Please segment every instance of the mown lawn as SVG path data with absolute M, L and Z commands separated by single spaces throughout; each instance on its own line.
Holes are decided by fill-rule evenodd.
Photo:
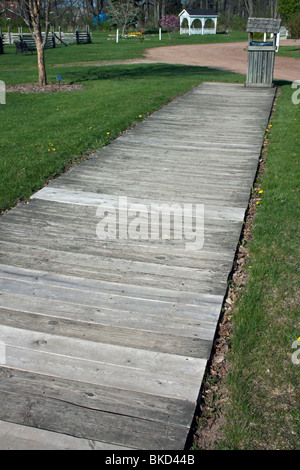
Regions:
M 247 245 L 250 256 L 246 267 L 249 277 L 246 287 L 234 310 L 233 317 L 233 334 L 231 340 L 232 351 L 230 357 L 231 369 L 227 380 L 230 396 L 230 402 L 227 408 L 226 441 L 226 449 L 272 449 L 299 450 L 300 444 L 300 396 L 299 392 L 300 378 L 300 364 L 294 363 L 298 356 L 296 352 L 300 347 L 300 323 L 299 319 L 300 291 L 300 272 L 299 268 L 300 250 L 300 200 L 299 196 L 300 184 L 300 136 L 299 132 L 300 114 L 300 105 L 293 104 L 291 86 L 282 86 L 278 92 L 279 96 L 275 112 L 270 123 L 269 142 L 266 159 L 266 170 L 261 173 L 253 189 L 258 203 L 257 211 L 251 231 L 252 240 Z
M 202 44 L 216 42 L 226 42 L 247 41 L 247 33 L 234 31 L 228 34 L 223 34 L 200 36 L 202 35 L 181 36 L 177 32 L 172 39 L 169 39 L 168 34 L 162 34 L 162 40 L 160 41 L 158 35 L 146 35 L 145 40 L 141 41 L 138 39 L 128 39 L 120 40 L 118 44 L 107 32 L 96 32 L 93 32 L 93 40 L 91 44 L 84 45 L 70 44 L 69 46 L 59 45 L 54 49 L 47 49 L 45 52 L 46 64 L 49 66 L 59 64 L 75 63 L 80 62 L 108 60 L 124 60 L 136 58 L 141 58 L 147 48 L 175 45 Z M 11 70 L 36 67 L 36 53 L 16 54 L 15 46 L 5 46 L 5 54 L 0 55 L 0 70 Z
M 290 46 L 286 46 L 280 45 L 279 49 L 277 53 L 280 56 L 293 58 L 300 59 L 300 45 Z

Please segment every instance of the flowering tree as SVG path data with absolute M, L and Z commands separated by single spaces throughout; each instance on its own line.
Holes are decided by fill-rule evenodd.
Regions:
M 180 26 L 180 21 L 178 16 L 174 15 L 167 15 L 163 17 L 160 22 L 160 26 L 168 31 L 169 38 L 171 38 L 172 34 L 175 30 L 179 30 Z

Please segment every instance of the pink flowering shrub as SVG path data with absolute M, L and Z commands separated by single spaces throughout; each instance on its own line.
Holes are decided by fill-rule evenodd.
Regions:
M 175 30 L 179 30 L 180 26 L 180 21 L 178 16 L 174 15 L 167 15 L 161 19 L 160 22 L 160 26 L 168 31 L 169 36 L 170 38 L 172 34 Z

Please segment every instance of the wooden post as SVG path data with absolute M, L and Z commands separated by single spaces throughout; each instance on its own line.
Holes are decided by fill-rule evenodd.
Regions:
M 87 43 L 91 43 L 91 39 L 89 26 L 87 24 L 86 28 L 86 31 Z
M 9 44 L 12 44 L 11 39 L 11 35 L 10 28 L 8 25 L 8 38 Z
M 119 41 L 119 29 L 117 29 L 116 34 L 116 43 L 120 42 Z
M 54 25 L 52 28 L 52 33 L 51 31 L 52 37 L 52 47 L 55 48 L 56 46 L 55 36 Z
M 0 28 L 0 54 L 3 54 L 4 52 L 3 43 L 2 28 Z
M 159 40 L 161 40 L 161 28 L 159 28 Z

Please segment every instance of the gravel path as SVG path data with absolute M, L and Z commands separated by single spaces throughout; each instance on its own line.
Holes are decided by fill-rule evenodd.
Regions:
M 147 50 L 144 62 L 158 62 L 174 64 L 178 64 L 213 67 L 214 68 L 228 70 L 238 73 L 247 74 L 247 43 L 243 42 L 225 43 L 198 45 L 189 45 L 160 47 Z M 300 80 L 300 60 L 291 58 L 283 57 L 276 55 L 274 77 L 276 79 L 288 80 L 292 81 L 296 80 Z M 291 45 L 300 46 L 300 41 L 289 40 L 281 41 L 281 45 Z

